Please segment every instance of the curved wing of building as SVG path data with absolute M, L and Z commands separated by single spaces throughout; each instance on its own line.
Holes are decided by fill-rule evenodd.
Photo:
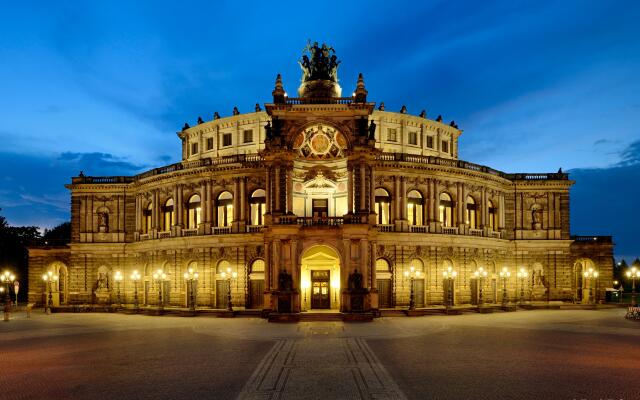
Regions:
M 315 309 L 333 309 L 345 312 L 376 312 L 384 308 L 496 303 L 501 305 L 540 300 L 591 302 L 603 298 L 604 288 L 612 286 L 612 237 L 570 236 L 569 193 L 572 182 L 566 173 L 507 173 L 458 159 L 458 139 L 462 132 L 455 123 L 409 114 L 405 107 L 395 113 L 370 100 L 361 74 L 351 97 L 339 97 L 342 90 L 337 82 L 337 59 L 328 51 L 309 48 L 311 57 L 300 61 L 304 73 L 299 98 L 288 98 L 279 75 L 273 91 L 273 102 L 243 114 L 235 107 L 232 115 L 199 122 L 177 133 L 182 146 L 182 161 L 134 176 L 76 176 L 67 187 L 71 192 L 72 242 L 64 247 L 30 248 L 30 302 L 42 302 L 45 297 L 39 277 L 51 270 L 61 278 L 50 287 L 54 305 L 121 302 L 143 306 L 192 307 L 218 309 L 256 309 L 268 312 L 293 313 Z

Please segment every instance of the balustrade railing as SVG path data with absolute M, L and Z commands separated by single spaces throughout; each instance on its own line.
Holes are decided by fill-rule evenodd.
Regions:
M 392 224 L 377 224 L 376 227 L 380 232 L 392 232 L 395 230 L 395 226 Z
M 483 230 L 481 229 L 469 229 L 469 235 L 474 236 L 482 237 L 483 235 Z
M 444 166 L 465 169 L 479 172 L 492 174 L 498 176 L 511 180 L 568 180 L 568 174 L 560 172 L 556 173 L 506 173 L 493 169 L 489 167 L 460 160 L 444 158 L 433 156 L 428 156 L 400 153 L 382 153 L 377 156 L 378 161 L 389 162 L 409 162 L 421 164 L 439 165 Z
M 499 238 L 497 239 L 501 238 L 501 232 L 499 231 L 491 231 L 491 234 L 490 234 L 492 238 Z
M 212 233 L 213 235 L 230 234 L 231 232 L 231 226 L 224 226 L 222 227 L 212 227 Z
M 264 227 L 263 225 L 247 225 L 246 228 L 247 228 L 247 232 L 252 233 L 257 233 L 261 232 Z
M 598 243 L 596 242 L 605 243 L 612 243 L 612 236 L 587 236 L 573 235 L 575 236 L 571 236 L 571 239 L 577 242 L 591 242 Z
M 297 220 L 298 225 L 305 227 L 314 226 L 338 226 L 343 225 L 343 217 L 298 217 Z
M 445 234 L 452 234 L 457 235 L 459 231 L 459 228 L 457 227 L 442 227 L 442 233 Z
M 168 238 L 172 236 L 171 233 L 171 231 L 162 231 L 158 232 L 158 238 L 161 239 Z
M 148 234 L 140 234 L 139 236 L 139 240 L 142 241 L 150 239 L 150 235 Z
M 412 225 L 411 225 L 409 227 L 411 233 L 429 233 L 428 226 Z
M 197 236 L 198 234 L 198 229 L 194 228 L 195 229 L 183 229 L 182 232 L 182 236 Z

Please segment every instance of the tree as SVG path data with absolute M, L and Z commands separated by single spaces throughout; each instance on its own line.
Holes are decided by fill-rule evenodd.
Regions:
M 41 237 L 36 226 L 24 226 L 20 227 L 10 226 L 7 222 L 5 217 L 0 216 L 0 271 L 9 270 L 15 273 L 17 279 L 21 285 L 19 293 L 20 298 L 25 299 L 27 294 L 28 274 L 28 246 L 36 244 Z
M 44 233 L 42 237 L 43 245 L 59 245 L 68 244 L 71 239 L 71 222 L 65 222 L 50 229 L 45 229 Z

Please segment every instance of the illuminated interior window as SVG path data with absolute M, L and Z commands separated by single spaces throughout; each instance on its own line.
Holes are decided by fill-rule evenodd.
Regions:
M 166 231 L 170 230 L 171 228 L 174 224 L 174 204 L 173 199 L 169 198 L 166 202 L 163 208 L 163 229 Z
M 491 229 L 492 230 L 496 230 L 497 225 L 496 224 L 496 211 L 497 211 L 492 202 L 492 201 L 489 200 L 487 204 L 488 208 L 488 212 L 489 220 L 488 222 Z
M 453 203 L 451 197 L 448 193 L 444 192 L 440 194 L 439 203 L 439 219 L 443 227 L 453 227 Z
M 390 218 L 389 216 L 391 199 L 389 193 L 385 189 L 379 188 L 375 190 L 375 210 L 377 214 L 377 224 L 389 224 Z
M 469 226 L 470 229 L 477 229 L 477 206 L 473 197 L 469 196 L 468 195 L 466 205 L 466 222 Z
M 265 211 L 266 199 L 266 195 L 265 190 L 261 189 L 256 189 L 252 194 L 249 200 L 250 204 L 250 210 L 251 214 L 250 216 L 251 220 L 250 225 L 263 225 L 263 218 Z
M 189 201 L 187 207 L 187 213 L 188 211 L 187 220 L 187 229 L 196 229 L 201 222 L 201 200 L 199 195 L 195 194 L 189 198 Z
M 408 193 L 407 206 L 407 212 L 408 220 L 410 225 L 423 225 L 423 199 L 421 193 L 416 190 L 413 190 Z
M 153 204 L 149 203 L 147 207 L 143 212 L 144 216 L 144 224 L 143 228 L 145 233 L 149 233 L 152 228 L 152 224 Z
M 388 262 L 386 259 L 380 258 L 376 260 L 376 271 L 379 272 L 388 272 L 390 271 L 390 267 Z
M 226 191 L 221 193 L 218 197 L 217 202 L 218 226 L 221 227 L 231 226 L 233 218 L 233 196 L 230 192 Z

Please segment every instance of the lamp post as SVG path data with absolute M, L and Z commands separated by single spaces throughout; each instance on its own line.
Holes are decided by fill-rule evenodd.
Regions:
M 634 266 L 625 272 L 627 277 L 632 279 L 632 296 L 631 300 L 632 306 L 636 306 L 637 302 L 636 301 L 636 288 L 635 284 L 636 278 L 640 278 L 640 270 L 636 267 Z
M 117 308 L 121 308 L 122 306 L 121 298 L 120 285 L 123 279 L 123 276 L 120 270 L 116 271 L 115 270 L 114 279 L 116 281 L 117 291 Z
M 480 267 L 479 269 L 474 272 L 473 277 L 477 279 L 478 281 L 479 289 L 478 306 L 482 308 L 483 302 L 483 291 L 484 279 L 485 279 L 487 275 L 487 271 L 482 268 L 484 267 Z
M 193 268 L 189 268 L 187 272 L 184 273 L 184 278 L 187 284 L 187 288 L 189 293 L 189 308 L 194 312 L 196 311 L 195 288 L 197 285 L 197 281 L 199 276 L 199 272 L 195 272 Z
M 138 282 L 140 281 L 141 277 L 141 276 L 137 270 L 134 270 L 131 275 L 130 277 L 134 284 L 134 308 L 136 312 L 139 310 L 138 291 Z
M 411 266 L 409 271 L 404 271 L 404 276 L 409 278 L 410 282 L 410 293 L 409 310 L 415 310 L 415 300 L 414 295 L 415 297 L 414 288 L 414 279 L 416 278 L 420 278 L 421 274 L 421 272 L 416 270 L 415 267 Z
M 527 278 L 528 274 L 527 270 L 525 268 L 521 267 L 519 271 L 517 272 L 517 276 L 520 280 L 520 303 L 521 305 L 524 301 L 524 291 L 525 279 Z
M 3 289 L 5 301 L 4 308 L 4 321 L 7 322 L 9 321 L 9 315 L 11 307 L 10 285 L 15 279 L 15 275 L 14 275 L 8 271 L 4 271 L 2 275 L 0 275 L 0 279 L 4 285 Z
M 507 267 L 503 267 L 501 271 L 500 270 L 499 275 L 503 282 L 502 308 L 503 307 L 507 307 L 508 298 L 507 285 L 507 281 L 511 274 Z
M 53 307 L 52 290 L 52 284 L 58 280 L 58 276 L 51 271 L 46 272 L 48 273 L 42 275 L 42 278 L 45 283 L 46 289 L 48 292 L 48 301 L 45 305 L 45 311 L 47 314 L 51 314 L 51 308 Z
M 162 312 L 164 308 L 164 304 L 162 295 L 164 282 L 168 279 L 167 278 L 166 272 L 165 274 L 162 269 L 158 269 L 153 275 L 154 282 L 155 281 L 158 285 L 158 312 L 160 313 Z
M 446 269 L 448 270 L 443 271 L 443 276 L 446 283 L 447 281 L 447 292 L 446 303 L 445 305 L 447 309 L 453 306 L 454 301 L 453 296 L 453 282 L 456 276 L 457 276 L 457 272 L 450 266 Z
M 233 311 L 232 301 L 231 290 L 231 279 L 236 279 L 237 277 L 237 272 L 231 272 L 231 268 L 227 268 L 227 271 L 221 274 L 222 278 L 228 280 L 228 290 L 227 297 L 228 303 L 227 310 L 229 311 Z
M 595 299 L 593 295 L 593 281 L 595 281 L 598 277 L 599 273 L 592 268 L 589 268 L 588 270 L 583 273 L 589 287 L 589 303 L 591 303 L 595 304 Z

